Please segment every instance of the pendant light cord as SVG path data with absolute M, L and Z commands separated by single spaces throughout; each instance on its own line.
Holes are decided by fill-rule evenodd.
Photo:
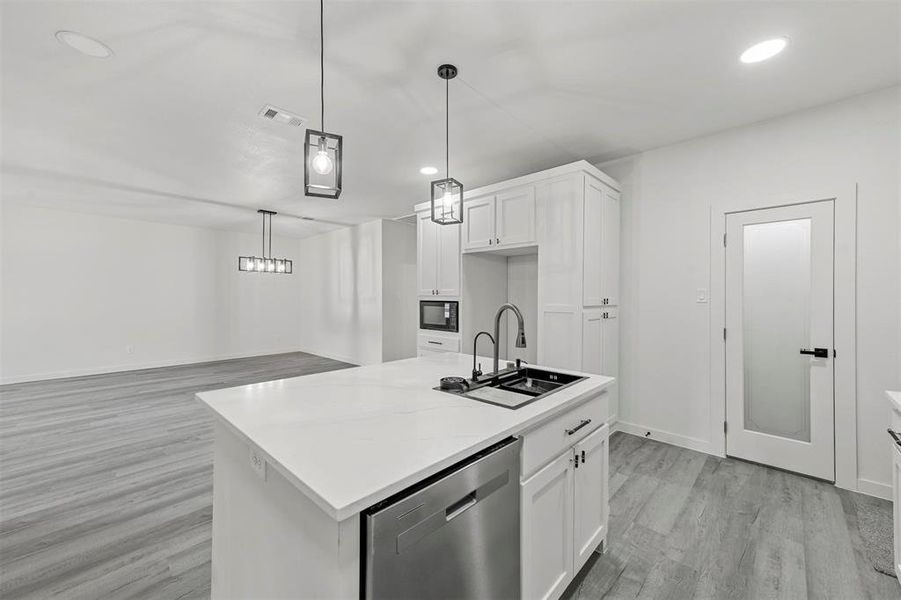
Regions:
M 321 111 L 321 130 L 325 132 L 324 119 L 324 0 L 320 0 L 320 72 L 321 84 L 320 89 Z
M 449 178 L 449 80 L 445 78 L 446 86 L 446 178 Z

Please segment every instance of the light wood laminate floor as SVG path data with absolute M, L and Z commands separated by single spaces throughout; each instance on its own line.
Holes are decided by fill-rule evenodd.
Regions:
M 212 493 L 212 420 L 193 395 L 197 392 L 344 368 L 347 364 L 304 353 L 295 353 L 31 383 L 0 386 L 0 598 L 120 598 L 125 597 L 166 598 L 209 597 Z
M 866 554 L 857 521 L 856 504 L 891 515 L 892 503 L 839 489 L 830 484 L 735 459 L 724 459 L 617 432 L 610 441 L 610 497 L 609 549 L 603 556 L 595 555 L 563 595 L 567 600 L 652 598 L 657 599 L 790 599 L 883 600 L 901 598 L 899 580 L 875 571 Z
M 4 598 L 192 598 L 209 596 L 212 468 L 211 421 L 192 395 L 200 391 L 342 368 L 350 365 L 302 353 L 290 354 L 0 387 L 0 596 Z M 611 515 L 608 553 L 594 557 L 566 593 L 567 599 L 628 598 L 835 598 L 844 600 L 901 598 L 897 580 L 873 571 L 863 549 L 852 507 L 852 494 L 816 481 L 740 461 L 717 458 L 617 432 L 611 439 Z

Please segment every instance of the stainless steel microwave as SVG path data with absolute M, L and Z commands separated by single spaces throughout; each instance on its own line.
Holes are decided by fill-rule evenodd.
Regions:
M 458 307 L 459 303 L 456 301 L 421 300 L 419 310 L 419 328 L 421 329 L 454 332 L 458 332 Z

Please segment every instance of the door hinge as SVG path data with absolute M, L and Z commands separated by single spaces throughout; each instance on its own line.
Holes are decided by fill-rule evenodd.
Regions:
M 727 432 L 727 421 L 724 421 L 723 426 L 724 430 L 724 434 L 728 433 Z

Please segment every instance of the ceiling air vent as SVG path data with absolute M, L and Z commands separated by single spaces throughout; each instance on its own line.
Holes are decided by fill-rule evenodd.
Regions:
M 283 124 L 290 125 L 296 127 L 302 127 L 305 123 L 305 119 L 300 116 L 282 109 L 280 109 L 271 105 L 266 105 L 257 113 L 263 118 Z

